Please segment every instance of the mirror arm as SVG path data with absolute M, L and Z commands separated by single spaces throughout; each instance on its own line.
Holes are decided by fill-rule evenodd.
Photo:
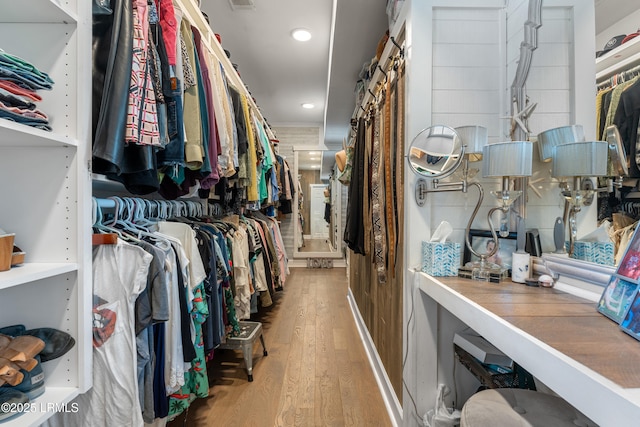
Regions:
M 624 177 L 622 176 L 618 176 L 614 178 L 610 177 L 607 178 L 607 183 L 606 187 L 598 187 L 595 192 L 602 193 L 612 193 L 616 190 L 614 189 L 618 189 L 622 188 L 623 184 Z
M 448 183 L 440 183 L 438 179 L 434 179 L 432 182 L 432 188 L 430 188 L 426 180 L 422 178 L 419 178 L 416 183 L 415 195 L 417 206 L 422 207 L 426 202 L 426 197 L 428 193 L 434 193 L 455 191 L 459 191 L 466 193 L 468 188 L 468 184 L 466 180 Z
M 440 183 L 436 178 L 433 182 L 433 188 L 431 191 L 437 192 L 448 191 L 461 191 L 466 194 L 468 185 L 466 180 L 461 181 L 457 182 L 444 183 Z

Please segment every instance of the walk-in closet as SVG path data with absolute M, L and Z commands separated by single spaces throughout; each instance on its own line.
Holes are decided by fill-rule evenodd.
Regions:
M 0 427 L 357 426 L 633 426 L 640 417 L 640 370 L 633 362 L 640 349 L 640 157 L 638 151 L 640 108 L 640 6 L 623 0 L 345 0 L 300 2 L 295 0 L 0 0 L 0 301 Z

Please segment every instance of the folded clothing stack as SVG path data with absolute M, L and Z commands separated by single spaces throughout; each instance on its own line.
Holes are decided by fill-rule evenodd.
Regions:
M 43 99 L 35 92 L 39 90 L 51 90 L 54 83 L 48 74 L 39 70 L 33 65 L 23 59 L 0 50 L 0 117 L 44 130 L 51 131 L 48 116 L 43 112 L 37 109 L 35 103 Z

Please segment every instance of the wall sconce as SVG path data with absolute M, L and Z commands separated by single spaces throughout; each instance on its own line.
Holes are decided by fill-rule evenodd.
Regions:
M 609 143 L 602 141 L 581 141 L 579 142 L 571 142 L 555 146 L 553 150 L 553 159 L 552 176 L 572 178 L 573 183 L 571 187 L 568 182 L 561 182 L 561 194 L 566 201 L 565 210 L 565 228 L 568 222 L 569 230 L 569 254 L 573 253 L 573 248 L 577 235 L 576 214 L 580 211 L 582 206 L 589 206 L 597 190 L 589 179 L 583 181 L 584 177 L 607 176 L 609 163 L 608 159 Z
M 502 178 L 502 189 L 490 192 L 498 199 L 500 205 L 489 210 L 487 219 L 494 244 L 492 249 L 485 253 L 480 253 L 473 248 L 469 240 L 469 232 L 483 199 L 483 192 L 482 187 L 478 185 L 480 196 L 466 228 L 466 244 L 470 251 L 481 260 L 468 263 L 461 270 L 459 275 L 477 280 L 498 282 L 508 277 L 508 270 L 487 260 L 498 251 L 499 242 L 492 219 L 493 214 L 497 211 L 502 212 L 500 235 L 506 237 L 509 232 L 508 223 L 508 215 L 511 206 L 521 195 L 522 191 L 509 190 L 510 178 L 532 176 L 532 143 L 528 141 L 509 141 L 495 143 L 487 145 L 483 148 L 483 177 L 497 177 Z
M 610 193 L 614 192 L 614 188 L 621 188 L 623 185 L 623 178 L 629 175 L 628 168 L 629 168 L 626 153 L 622 145 L 622 139 L 616 125 L 611 125 L 605 129 L 605 138 L 608 145 L 608 161 L 607 178 L 608 176 L 606 191 Z
M 409 151 L 409 164 L 412 170 L 423 177 L 431 178 L 431 187 L 426 180 L 421 178 L 416 183 L 415 195 L 418 206 L 424 206 L 427 194 L 431 192 L 458 191 L 468 192 L 469 162 L 482 159 L 482 150 L 487 142 L 487 129 L 481 126 L 464 126 L 455 128 L 439 125 L 435 125 L 424 130 L 417 135 L 412 142 Z M 462 179 L 455 182 L 441 182 L 440 179 L 447 177 L 456 171 L 461 164 L 463 166 Z
M 584 131 L 582 125 L 570 125 L 547 130 L 537 135 L 537 141 L 540 158 L 543 162 L 548 162 L 552 160 L 555 147 L 570 142 L 585 141 Z

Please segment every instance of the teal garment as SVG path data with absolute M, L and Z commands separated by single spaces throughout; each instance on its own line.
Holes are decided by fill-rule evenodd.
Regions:
M 196 334 L 194 347 L 196 352 L 196 357 L 191 363 L 191 369 L 185 373 L 185 383 L 178 392 L 171 395 L 169 399 L 169 420 L 171 420 L 188 408 L 192 401 L 198 398 L 203 398 L 208 396 L 209 392 L 209 384 L 206 363 L 206 356 L 204 350 L 204 344 L 202 330 L 202 326 L 209 314 L 208 307 L 205 297 L 204 283 L 200 283 L 193 291 L 193 298 L 190 311 L 192 316 Z
M 255 119 L 255 126 L 257 130 L 257 136 L 263 148 L 264 155 L 260 166 L 259 164 L 258 175 L 259 179 L 258 186 L 260 201 L 264 201 L 269 198 L 269 192 L 267 186 L 270 181 L 270 171 L 273 164 L 273 159 L 271 155 L 271 151 L 268 138 L 261 124 Z

